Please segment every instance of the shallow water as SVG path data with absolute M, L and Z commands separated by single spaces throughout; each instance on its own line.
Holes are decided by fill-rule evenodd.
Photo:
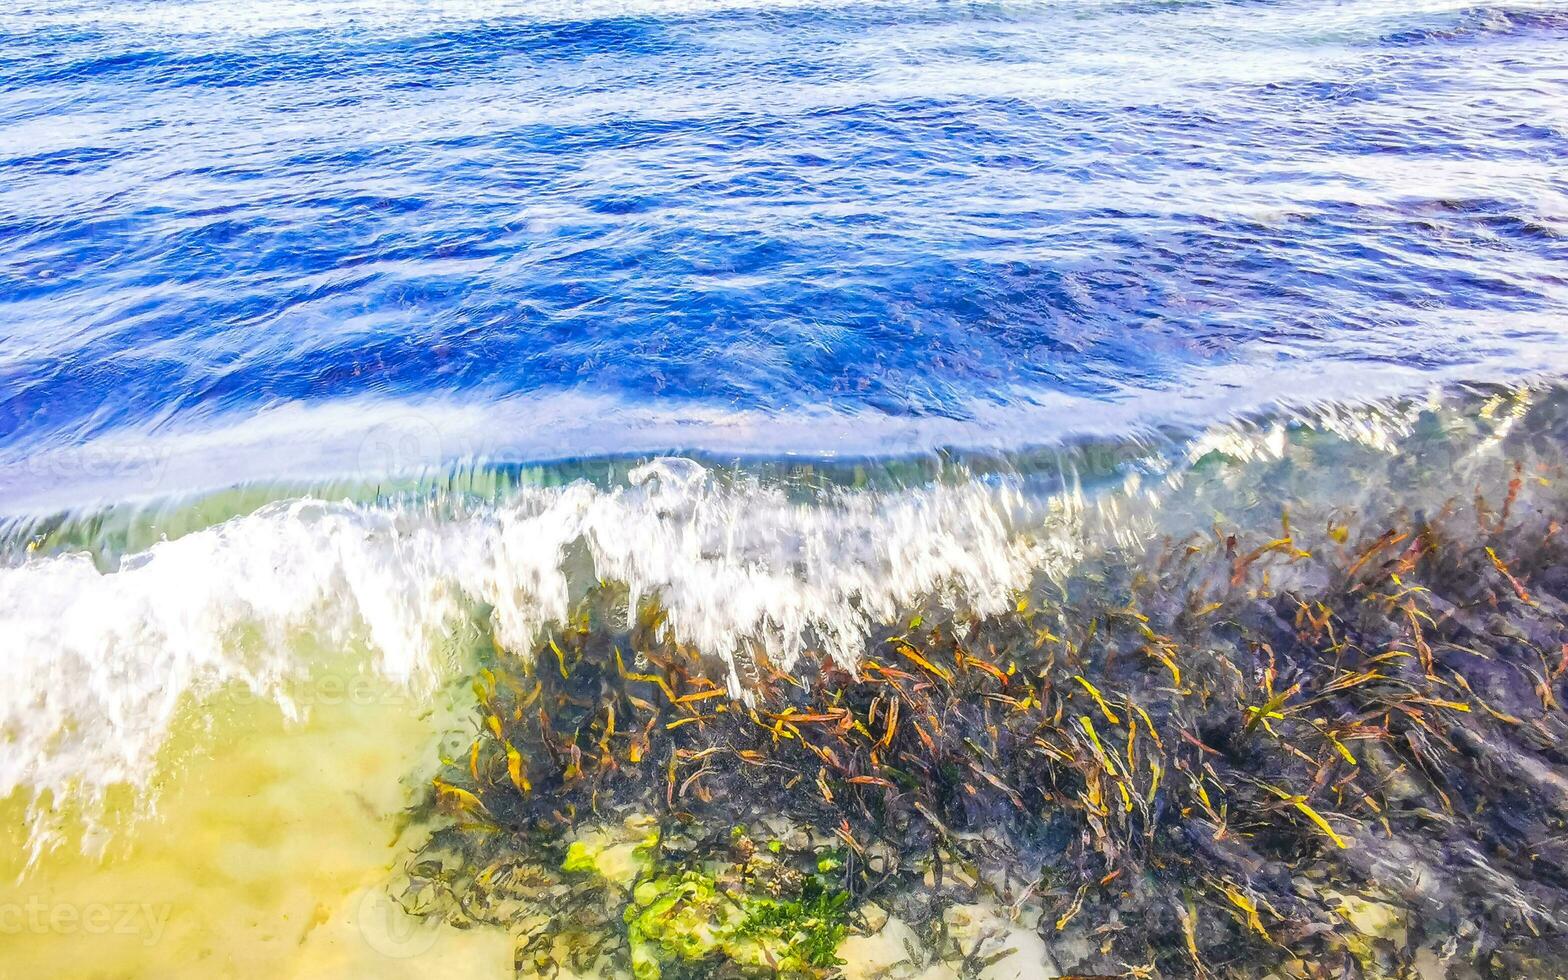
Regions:
M 291 719 L 275 704 L 236 684 L 187 703 L 157 751 L 156 810 L 139 814 L 140 803 L 123 796 L 94 822 L 115 827 L 107 841 L 77 841 L 78 822 L 53 818 L 48 828 L 69 836 L 29 867 L 38 842 L 20 798 L 5 805 L 4 861 L 0 865 L 0 955 L 3 977 L 79 976 L 242 977 L 361 975 L 421 977 L 437 966 L 475 976 L 501 976 L 510 968 L 511 950 L 504 936 L 463 935 L 408 919 L 385 896 L 384 882 L 407 848 L 401 818 L 412 787 L 437 759 L 434 744 L 446 715 L 438 704 L 416 702 L 402 689 L 337 658 L 316 665 L 292 690 L 300 715 Z
M 916 618 L 999 621 L 1113 586 L 1104 569 L 1134 567 L 1163 585 L 1165 549 L 1218 536 L 1318 536 L 1323 554 L 1403 521 L 1472 519 L 1463 547 L 1561 514 L 1555 468 L 1568 441 L 1561 316 L 1568 308 L 1568 8 L 1557 2 L 795 2 L 289 2 L 69 0 L 0 11 L 0 748 L 0 976 L 528 974 L 511 934 L 411 917 L 392 904 L 431 825 L 432 776 L 459 772 L 484 717 L 472 689 L 485 670 L 543 658 L 608 594 L 618 622 L 582 631 L 621 640 L 656 605 L 662 641 L 691 648 L 738 706 L 763 698 L 771 669 L 808 679 L 857 669 Z M 845 940 L 850 976 L 893 964 L 909 939 L 927 976 L 957 976 L 948 936 L 999 927 L 1020 952 L 983 975 L 1000 978 L 1093 959 L 1066 894 L 971 894 L 933 938 L 912 915 Z M 1374 837 L 1333 810 L 1359 871 L 1467 861 L 1554 930 L 1556 888 L 1497 860 Z M 1432 975 L 1527 932 L 1523 925 L 1452 926 L 1457 953 L 1407 908 L 1410 954 Z M 1562 771 L 1554 749 L 1530 746 L 1518 780 L 1551 798 Z M 1549 571 L 1519 580 L 1500 562 L 1494 603 L 1556 594 Z M 1258 594 L 1324 587 L 1292 562 L 1267 563 Z M 1555 731 L 1551 673 L 1538 724 Z M 1475 722 L 1483 747 L 1510 733 Z

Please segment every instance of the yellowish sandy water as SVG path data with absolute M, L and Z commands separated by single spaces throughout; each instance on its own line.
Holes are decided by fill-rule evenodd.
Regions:
M 162 755 L 156 810 L 115 832 L 103 856 L 85 854 L 77 831 L 28 867 L 27 807 L 21 799 L 0 803 L 0 980 L 51 978 L 195 978 L 375 977 L 379 980 L 440 976 L 513 977 L 512 939 L 504 930 L 457 930 L 408 917 L 386 897 L 386 883 L 421 833 L 403 826 L 406 807 L 439 764 L 441 734 L 461 728 L 464 710 L 363 675 L 325 670 L 300 687 L 304 718 L 290 721 L 277 705 L 234 690 L 191 707 Z M 851 937 L 841 950 L 846 977 L 872 980 L 900 967 L 915 936 L 896 919 L 873 935 Z M 1051 976 L 1034 930 L 996 924 L 1020 953 L 984 971 L 987 980 Z M 901 975 L 956 980 L 952 968 L 937 963 L 915 971 L 903 963 Z
M 155 813 L 116 833 L 103 857 L 89 857 L 75 840 L 51 850 L 27 870 L 26 806 L 15 798 L 0 805 L 0 978 L 21 980 L 49 977 L 427 977 L 433 974 L 500 978 L 512 975 L 511 942 L 504 932 L 460 932 L 410 919 L 383 897 L 389 870 L 406 854 L 410 841 L 399 839 L 400 814 L 438 757 L 435 740 L 453 716 L 388 684 L 367 677 L 323 674 L 304 686 L 308 710 L 303 720 L 289 721 L 276 705 L 232 692 L 191 708 L 184 726 L 167 745 Z
M 99 821 L 115 827 L 101 855 L 82 843 L 83 824 L 61 818 L 62 838 L 30 864 L 29 808 L 22 798 L 0 802 L 0 980 L 48 978 L 316 978 L 514 977 L 512 937 L 501 929 L 458 930 L 406 916 L 386 895 L 387 883 L 423 833 L 405 826 L 407 809 L 440 765 L 442 735 L 462 730 L 471 708 L 423 693 L 416 695 L 340 663 L 322 667 L 295 692 L 304 715 L 291 720 L 278 705 L 235 688 L 189 706 L 161 755 L 153 812 L 132 819 L 129 792 Z M 905 960 L 915 935 L 892 919 L 874 935 L 850 937 L 840 951 L 846 977 L 867 980 L 895 973 L 932 980 L 955 980 L 957 973 L 942 963 L 916 968 Z M 956 936 L 978 915 L 1020 952 L 985 970 L 985 980 L 1018 980 L 1042 976 L 1043 948 L 1031 929 L 996 919 L 996 910 L 954 910 Z

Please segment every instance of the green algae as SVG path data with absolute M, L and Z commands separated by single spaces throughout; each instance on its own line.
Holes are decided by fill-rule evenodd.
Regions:
M 850 895 L 817 876 L 793 874 L 764 862 L 748 867 L 745 884 L 689 869 L 651 876 L 637 883 L 625 915 L 633 969 L 638 980 L 661 978 L 667 965 L 714 968 L 722 964 L 745 976 L 818 976 L 840 963 L 836 950 L 848 933 Z M 778 894 L 765 894 L 764 887 Z
M 844 864 L 842 848 L 769 840 L 760 848 L 744 826 L 690 840 L 691 825 L 673 827 L 669 836 L 649 818 L 634 815 L 619 823 L 601 822 L 584 827 L 571 839 L 551 842 L 535 837 L 524 847 L 497 847 L 495 852 L 519 857 L 554 850 L 556 866 L 514 864 L 507 856 L 471 878 L 434 861 L 412 869 L 463 897 L 462 910 L 495 910 L 485 922 L 506 922 L 530 934 L 518 951 L 524 974 L 551 974 L 567 963 L 581 975 L 631 972 L 639 980 L 660 977 L 827 977 L 840 962 L 835 951 L 849 933 L 853 903 L 841 880 L 828 873 Z

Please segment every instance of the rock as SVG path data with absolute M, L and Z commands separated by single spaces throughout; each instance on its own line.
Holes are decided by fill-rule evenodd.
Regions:
M 859 911 L 865 922 L 866 934 L 874 934 L 880 932 L 889 920 L 889 913 L 874 902 L 867 902 L 860 907 Z
M 569 845 L 562 869 L 567 872 L 593 875 L 627 890 L 650 865 L 649 852 L 653 844 L 657 843 L 657 832 L 644 826 L 634 827 L 629 822 L 625 828 L 601 827 L 587 830 Z

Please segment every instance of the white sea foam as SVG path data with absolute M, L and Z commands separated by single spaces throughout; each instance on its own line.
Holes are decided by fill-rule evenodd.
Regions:
M 1077 546 L 1082 507 L 1074 493 L 1030 497 L 1009 481 L 972 481 L 892 491 L 829 491 L 805 505 L 751 476 L 712 473 L 687 459 L 660 459 L 635 469 L 628 484 L 606 489 L 586 483 L 520 490 L 502 503 L 463 509 L 299 500 L 277 503 L 130 555 L 105 572 L 86 554 L 35 556 L 0 572 L 0 797 L 20 791 L 94 800 L 115 784 L 146 785 L 182 701 L 236 683 L 288 706 L 289 683 L 308 669 L 300 650 L 331 646 L 363 648 L 370 667 L 417 690 L 440 679 L 442 639 L 485 609 L 499 644 L 529 650 L 541 626 L 568 615 L 577 548 L 587 552 L 594 576 L 627 583 L 633 599 L 658 594 L 675 637 L 721 656 L 754 642 L 787 670 L 809 646 L 852 666 L 872 624 L 889 619 L 910 602 L 929 595 L 982 612 L 1000 612 L 1035 573 L 1064 568 Z

